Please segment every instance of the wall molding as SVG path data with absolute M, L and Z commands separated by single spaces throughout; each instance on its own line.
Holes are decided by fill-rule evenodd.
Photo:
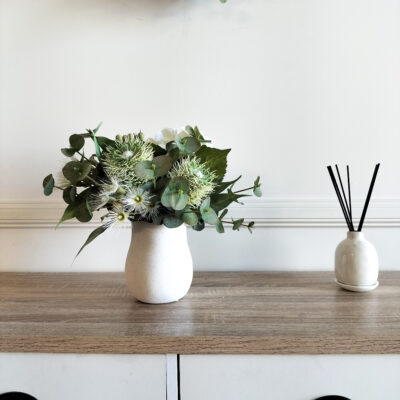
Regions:
M 252 198 L 243 205 L 233 206 L 229 215 L 236 217 L 244 217 L 248 220 L 254 220 L 257 226 L 265 228 L 279 227 L 341 227 L 345 226 L 338 203 L 335 199 L 278 198 L 272 199 L 265 198 L 257 199 Z M 5 201 L 0 201 L 0 228 L 4 229 L 55 228 L 56 224 L 65 208 L 65 204 L 61 202 L 53 202 L 44 200 L 20 201 Z M 400 199 L 372 199 L 365 226 L 374 227 L 400 227 Z M 59 228 L 92 228 L 98 226 L 100 221 L 97 215 L 90 223 L 82 224 L 74 220 L 64 222 Z M 360 216 L 363 204 L 362 200 L 356 198 L 354 202 L 354 215 Z

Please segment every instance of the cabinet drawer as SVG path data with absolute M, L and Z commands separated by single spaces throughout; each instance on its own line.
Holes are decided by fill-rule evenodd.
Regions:
M 346 397 L 352 400 L 400 400 L 400 355 L 317 355 L 309 356 L 287 355 L 283 356 L 255 355 L 199 355 L 197 356 L 181 356 L 181 388 L 182 400 L 241 400 L 245 399 L 254 400 L 311 400 L 328 395 L 338 395 Z
M 158 400 L 164 400 L 166 396 L 165 355 L 86 355 L 64 354 L 40 354 L 0 353 L 0 394 L 14 391 L 27 393 L 40 400 L 108 400 L 112 399 L 125 400 L 141 399 Z

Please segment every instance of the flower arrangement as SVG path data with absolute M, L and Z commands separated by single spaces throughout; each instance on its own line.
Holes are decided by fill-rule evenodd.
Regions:
M 254 225 L 253 221 L 245 224 L 243 219 L 226 219 L 229 205 L 248 195 L 245 191 L 252 191 L 255 196 L 261 196 L 260 177 L 256 179 L 251 187 L 236 191 L 232 188 L 241 177 L 231 181 L 223 181 L 226 172 L 229 149 L 218 149 L 209 146 L 210 141 L 205 139 L 197 127 L 187 126 L 182 130 L 164 129 L 155 139 L 145 139 L 141 132 L 135 134 L 119 135 L 113 140 L 106 137 L 96 136 L 101 124 L 94 129 L 81 134 L 74 134 L 69 137 L 69 147 L 61 149 L 62 154 L 69 159 L 58 176 L 48 175 L 43 182 L 44 195 L 48 196 L 52 194 L 54 188 L 60 189 L 67 206 L 57 226 L 63 222 L 75 218 L 82 223 L 92 220 L 93 212 L 105 209 L 107 213 L 101 217 L 102 224 L 90 234 L 78 253 L 98 236 L 110 227 L 120 225 L 129 221 L 144 221 L 174 229 L 184 223 L 198 231 L 204 230 L 205 224 L 213 225 L 219 234 L 224 232 L 224 225 L 231 224 L 234 231 L 244 226 L 251 232 Z M 94 142 L 95 154 L 86 156 L 84 149 L 86 138 Z

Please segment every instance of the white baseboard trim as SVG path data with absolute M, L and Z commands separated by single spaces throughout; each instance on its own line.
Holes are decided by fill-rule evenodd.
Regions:
M 252 199 L 244 205 L 234 205 L 228 215 L 235 217 L 244 217 L 248 220 L 254 220 L 258 228 L 323 227 L 344 227 L 345 223 L 339 205 L 335 199 L 315 199 L 293 198 L 270 199 L 266 198 Z M 22 201 L 0 201 L 0 229 L 15 229 L 22 228 L 27 229 L 48 228 L 54 228 L 62 214 L 65 207 L 64 203 L 44 200 Z M 365 226 L 372 227 L 400 227 L 400 199 L 372 199 L 367 216 Z M 101 224 L 98 216 L 88 223 L 82 224 L 75 220 L 65 221 L 59 228 L 92 228 Z M 363 204 L 362 200 L 353 201 L 355 215 L 360 216 Z

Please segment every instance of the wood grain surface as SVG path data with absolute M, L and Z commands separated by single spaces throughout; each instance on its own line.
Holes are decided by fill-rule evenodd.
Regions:
M 370 293 L 354 293 L 345 291 L 335 286 L 332 273 L 322 272 L 197 272 L 189 294 L 179 302 L 163 305 L 148 305 L 140 303 L 130 296 L 125 286 L 123 273 L 0 273 L 0 351 L 5 352 L 104 353 L 166 354 L 170 353 L 195 354 L 400 354 L 400 272 L 381 272 L 380 277 L 381 287 Z

